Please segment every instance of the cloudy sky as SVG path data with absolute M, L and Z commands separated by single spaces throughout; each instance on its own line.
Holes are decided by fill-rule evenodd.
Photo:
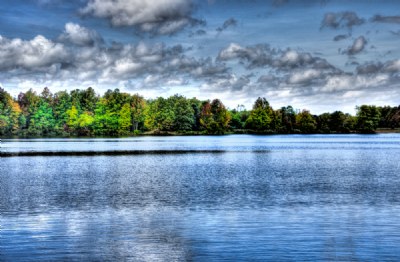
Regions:
M 307 1 L 289 0 L 236 0 L 47 0 L 2 0 L 0 4 L 0 85 L 14 95 L 32 88 L 38 91 L 47 86 L 53 91 L 92 87 L 101 94 L 108 89 L 118 88 L 122 91 L 141 94 L 148 98 L 178 94 L 203 99 L 219 98 L 232 109 L 242 103 L 249 109 L 258 96 L 266 97 L 275 109 L 289 104 L 299 109 L 308 108 L 315 114 L 339 109 L 354 114 L 354 107 L 361 104 L 400 105 L 400 1 L 347 1 L 311 0 Z

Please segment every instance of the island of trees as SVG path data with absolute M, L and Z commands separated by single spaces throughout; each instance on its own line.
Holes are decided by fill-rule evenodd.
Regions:
M 338 111 L 315 115 L 306 110 L 298 111 L 289 106 L 273 109 L 265 98 L 257 98 L 251 110 L 247 110 L 242 106 L 232 109 L 227 109 L 219 99 L 203 101 L 193 98 L 188 99 L 180 95 L 175 95 L 168 98 L 160 98 L 147 100 L 137 94 L 122 93 L 119 89 L 109 90 L 102 96 L 97 95 L 92 87 L 85 90 L 61 91 L 53 95 L 47 87 L 39 94 L 32 90 L 20 93 L 16 99 L 0 87 L 0 136 L 36 137 L 43 136 L 123 136 L 143 134 L 213 134 L 236 133 L 283 134 L 344 133 L 373 133 L 379 128 L 388 130 L 400 128 L 400 107 L 364 105 L 357 106 L 355 116 Z

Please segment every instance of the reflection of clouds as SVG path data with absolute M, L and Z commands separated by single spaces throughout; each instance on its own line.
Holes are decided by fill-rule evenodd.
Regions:
M 99 259 L 146 261 L 178 261 L 187 260 L 189 256 L 186 249 L 179 231 L 173 222 L 172 214 L 177 213 L 172 210 L 166 210 L 150 207 L 133 210 L 131 209 L 122 209 L 118 210 L 112 209 L 108 209 L 103 212 L 95 213 L 91 216 L 92 221 L 86 221 L 86 231 L 82 233 L 82 236 L 93 240 L 95 243 L 92 247 L 94 252 L 100 246 L 99 254 Z
M 400 218 L 396 208 L 385 206 L 369 208 L 351 205 L 319 206 L 296 205 L 294 206 L 272 206 L 261 209 L 242 208 L 237 210 L 208 208 L 210 209 L 186 210 L 178 208 L 157 208 L 153 207 L 133 209 L 99 209 L 89 212 L 65 211 L 5 218 L 2 227 L 2 240 L 9 240 L 0 243 L 3 259 L 10 260 L 17 258 L 21 260 L 72 260 L 127 261 L 153 261 L 224 260 L 276 260 L 280 258 L 307 260 L 323 260 L 328 259 L 349 260 L 381 257 L 396 254 L 398 236 L 394 233 L 399 225 Z
M 10 241 L 0 245 L 10 256 L 14 252 L 14 256 L 22 260 L 38 258 L 51 261 L 58 260 L 76 260 L 127 261 L 189 261 L 191 257 L 189 242 L 183 238 L 181 233 L 182 225 L 178 218 L 179 211 L 168 209 L 159 209 L 150 207 L 136 210 L 128 209 L 115 210 L 110 208 L 105 210 L 92 210 L 91 212 L 75 211 L 55 212 L 43 214 L 33 214 L 3 219 L 7 223 L 2 224 L 2 236 Z
M 77 237 L 81 236 L 85 229 L 83 223 L 82 225 L 81 220 L 85 218 L 85 214 L 84 212 L 76 211 L 72 211 L 74 212 L 69 212 L 65 215 L 63 220 L 65 221 L 65 229 L 66 235 L 70 236 L 71 237 Z

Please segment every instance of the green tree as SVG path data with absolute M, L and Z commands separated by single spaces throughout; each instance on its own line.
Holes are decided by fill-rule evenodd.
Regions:
M 119 126 L 118 130 L 119 134 L 125 135 L 128 134 L 132 125 L 130 105 L 129 103 L 125 103 L 122 107 L 119 113 L 118 122 Z
M 265 131 L 270 129 L 270 127 L 272 112 L 273 111 L 268 102 L 265 98 L 261 98 L 259 97 L 255 102 L 248 118 L 246 122 L 246 127 L 253 130 L 261 131 Z
M 31 89 L 29 89 L 26 93 L 22 93 L 22 91 L 18 96 L 18 103 L 20 107 L 25 118 L 25 122 L 26 124 L 23 128 L 28 130 L 31 129 L 30 130 L 34 129 L 34 127 L 30 128 L 31 123 L 32 123 L 31 118 L 38 108 L 40 100 L 40 97 Z
M 314 133 L 316 130 L 316 121 L 309 111 L 305 110 L 304 109 L 301 113 L 297 114 L 296 119 L 296 124 L 299 130 L 303 133 L 310 134 L 310 133 Z
M 69 117 L 67 113 L 70 108 L 71 110 L 72 104 L 71 97 L 67 91 L 62 91 L 55 93 L 53 99 L 53 111 L 56 123 L 56 128 L 60 133 L 64 131 L 68 131 L 68 127 L 67 122 Z
M 359 107 L 356 107 L 357 115 L 357 129 L 362 133 L 374 133 L 376 129 L 378 126 L 380 119 L 380 114 L 379 109 L 375 106 L 363 105 Z
M 189 100 L 182 96 L 175 95 L 173 98 L 174 108 L 175 119 L 174 120 L 174 130 L 179 131 L 185 131 L 192 130 L 195 123 L 195 121 L 194 110 Z
M 54 134 L 55 119 L 54 118 L 52 109 L 48 103 L 46 101 L 42 100 L 43 101 L 40 101 L 39 105 L 36 111 L 31 115 L 29 127 L 28 131 L 31 135 L 40 136 Z
M 131 115 L 133 130 L 135 131 L 140 129 L 138 128 L 144 125 L 145 117 L 146 103 L 145 99 L 141 96 L 137 94 L 136 94 L 131 97 Z
M 173 131 L 175 122 L 175 116 L 173 100 L 171 99 L 167 99 L 160 97 L 155 100 L 150 102 L 148 107 L 146 111 L 146 115 L 145 124 L 146 128 L 151 130 L 166 131 Z
M 9 131 L 10 121 L 8 117 L 4 115 L 0 114 L 0 135 L 5 135 L 9 134 Z
M 80 114 L 78 119 L 77 120 L 77 128 L 76 126 L 79 135 L 87 136 L 92 134 L 92 129 L 94 121 L 94 117 L 93 117 L 91 112 L 86 111 L 81 114 Z
M 281 114 L 281 120 L 282 126 L 280 130 L 280 132 L 285 133 L 293 133 L 295 128 L 296 122 L 296 114 L 292 106 L 288 105 L 290 106 L 284 107 L 283 106 L 280 110 Z
M 77 109 L 75 105 L 73 105 L 70 109 L 66 111 L 67 119 L 66 123 L 68 127 L 70 130 L 75 131 L 78 129 L 79 125 L 78 118 L 79 120 L 79 114 Z
M 322 133 L 331 133 L 330 123 L 331 121 L 331 114 L 329 113 L 322 113 L 324 114 L 319 115 L 316 120 L 317 122 L 317 130 Z

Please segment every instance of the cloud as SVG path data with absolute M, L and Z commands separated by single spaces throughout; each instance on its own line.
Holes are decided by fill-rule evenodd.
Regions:
M 289 49 L 283 52 L 279 60 L 275 60 L 273 64 L 278 67 L 287 67 L 291 68 L 304 65 L 313 63 L 314 58 L 308 53 L 300 53 L 294 50 Z
M 320 77 L 322 73 L 321 71 L 313 69 L 305 69 L 307 70 L 303 70 L 296 72 L 292 73 L 288 80 L 288 83 L 293 84 L 309 84 L 314 80 L 319 80 Z
M 375 15 L 371 20 L 372 22 L 387 23 L 395 23 L 399 24 L 400 22 L 400 16 L 389 16 Z
M 108 19 L 112 25 L 118 27 L 125 26 L 133 26 L 140 32 L 150 33 L 156 35 L 170 35 L 182 30 L 187 26 L 204 25 L 204 21 L 192 17 L 194 6 L 191 0 L 160 0 L 155 4 L 153 0 L 89 0 L 86 6 L 80 10 L 81 15 L 94 16 L 94 17 Z
M 237 20 L 233 18 L 230 18 L 226 20 L 222 25 L 222 26 L 219 27 L 215 30 L 218 31 L 220 33 L 225 30 L 229 28 L 229 27 L 233 27 L 237 26 Z
M 40 71 L 44 68 L 48 67 L 68 61 L 69 57 L 68 52 L 62 44 L 54 42 L 40 35 L 28 41 L 17 38 L 13 39 L 10 39 L 0 36 L 0 71 L 26 70 L 27 71 Z
M 372 90 L 378 87 L 389 84 L 390 80 L 389 76 L 385 74 L 360 75 L 348 74 L 343 74 L 341 75 L 335 75 L 328 77 L 326 84 L 318 91 L 321 92 L 326 92 L 330 93 L 339 92 L 346 92 L 352 90 L 352 91 L 357 90 L 364 90 L 368 89 Z
M 228 78 L 217 78 L 203 85 L 203 90 L 224 93 L 230 93 L 236 97 L 247 97 L 268 96 L 274 105 L 301 104 L 307 103 L 311 108 L 331 108 L 320 104 L 323 100 L 338 100 L 351 105 L 365 103 L 365 101 L 371 101 L 375 98 L 382 97 L 382 89 L 393 95 L 400 93 L 396 91 L 399 86 L 400 74 L 400 60 L 393 60 L 382 63 L 378 61 L 359 64 L 354 72 L 346 72 L 334 66 L 321 57 L 314 56 L 309 53 L 291 49 L 274 49 L 267 45 L 242 46 L 236 43 L 232 43 L 220 50 L 217 60 L 230 64 L 236 61 L 247 69 L 251 71 L 252 75 L 238 77 L 235 70 Z M 354 41 L 347 51 L 350 55 L 362 52 L 367 41 L 361 36 Z M 354 94 L 363 94 L 362 99 L 355 101 Z
M 248 69 L 268 67 L 274 69 L 287 71 L 296 68 L 305 68 L 323 70 L 338 70 L 324 59 L 312 56 L 310 53 L 304 52 L 300 52 L 291 49 L 283 50 L 271 48 L 270 46 L 261 44 L 251 46 L 243 47 L 236 43 L 232 43 L 220 51 L 217 60 L 220 61 L 226 61 L 237 60 Z
M 220 51 L 217 60 L 222 61 L 226 61 L 235 59 L 239 59 L 240 63 L 246 64 L 246 67 L 250 69 L 257 67 L 262 67 L 271 64 L 272 60 L 271 54 L 274 52 L 268 45 L 257 45 L 245 47 L 240 46 L 240 45 L 235 43 L 231 43 L 230 45 Z
M 330 12 L 325 14 L 323 19 L 321 23 L 321 29 L 327 27 L 327 28 L 336 29 L 343 28 L 345 27 L 351 30 L 353 26 L 361 25 L 365 23 L 365 19 L 361 18 L 359 18 L 355 12 L 347 11 L 346 12 L 342 12 L 336 13 Z
M 248 86 L 251 82 L 250 77 L 245 75 L 239 77 L 235 74 L 232 74 L 228 75 L 223 78 L 216 78 L 210 79 L 201 85 L 201 90 L 209 92 L 235 92 L 235 93 L 244 91 Z
M 365 47 L 367 43 L 367 41 L 364 36 L 359 36 L 359 37 L 355 39 L 352 45 L 353 46 L 348 47 L 348 49 L 344 52 L 349 55 L 354 55 L 359 53 L 364 50 Z
M 203 36 L 207 34 L 207 33 L 206 31 L 202 29 L 199 29 L 194 32 L 191 32 L 189 35 L 189 37 L 198 36 Z
M 400 59 L 395 60 L 389 61 L 384 64 L 384 71 L 392 73 L 399 73 L 400 71 Z
M 276 80 L 277 78 L 277 77 L 271 74 L 267 74 L 269 75 L 262 75 L 258 78 L 257 83 L 270 83 Z
M 202 58 L 192 57 L 186 54 L 187 49 L 180 45 L 167 46 L 161 43 L 151 45 L 143 42 L 135 44 L 126 44 L 114 43 L 110 45 L 104 44 L 94 44 L 95 40 L 102 39 L 98 33 L 69 22 L 65 27 L 65 31 L 57 38 L 58 42 L 50 40 L 42 36 L 37 36 L 31 40 L 11 39 L 0 37 L 0 79 L 6 79 L 10 82 L 27 83 L 42 85 L 57 85 L 64 86 L 70 82 L 72 87 L 77 85 L 116 86 L 122 86 L 129 89 L 136 88 L 151 89 L 165 87 L 165 88 L 187 84 L 191 81 L 209 81 L 214 78 L 226 79 L 229 74 L 229 68 L 219 61 L 215 62 L 210 57 Z
M 100 44 L 104 42 L 102 38 L 96 31 L 88 29 L 77 24 L 73 23 L 66 23 L 64 33 L 60 35 L 59 40 L 69 42 L 76 45 L 83 46 L 92 46 L 96 44 Z
M 358 66 L 357 65 L 356 72 L 358 75 L 364 75 L 366 74 L 371 75 L 375 74 L 382 73 L 390 74 L 396 76 L 400 71 L 400 59 L 396 59 L 398 60 L 392 60 L 384 62 L 386 63 L 376 62 L 367 62 Z
M 333 41 L 340 41 L 348 38 L 349 36 L 350 35 L 345 35 L 341 34 L 343 35 L 336 35 L 333 39 Z
M 357 74 L 361 75 L 368 74 L 374 74 L 378 73 L 382 70 L 383 66 L 382 63 L 372 62 L 367 62 L 367 63 L 357 66 L 356 70 Z

